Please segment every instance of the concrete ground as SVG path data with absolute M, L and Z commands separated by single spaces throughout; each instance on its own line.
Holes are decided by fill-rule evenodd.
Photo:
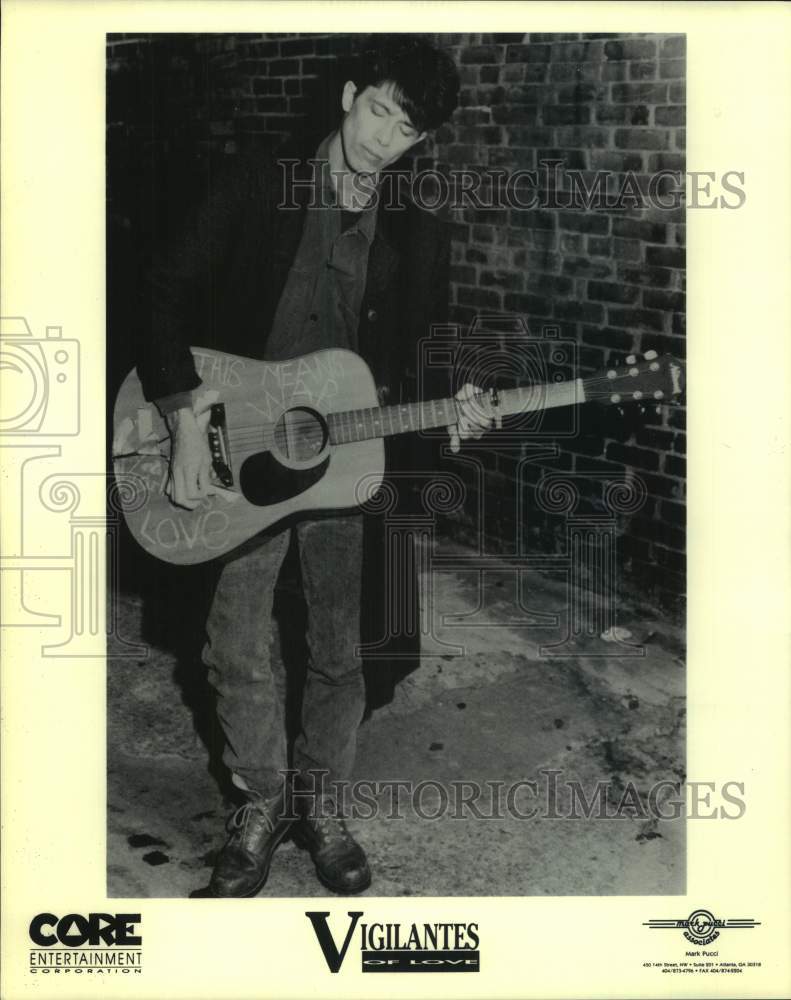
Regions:
M 504 564 L 485 573 L 456 569 L 433 574 L 433 637 L 425 642 L 432 654 L 397 686 L 393 702 L 375 711 L 360 729 L 355 778 L 378 782 L 378 814 L 370 819 L 370 801 L 349 825 L 368 853 L 374 877 L 367 895 L 469 896 L 682 894 L 685 890 L 685 845 L 683 821 L 657 818 L 657 808 L 685 776 L 683 635 L 678 626 L 643 604 L 620 603 L 616 624 L 632 633 L 626 641 L 644 647 L 644 657 L 618 655 L 634 650 L 593 636 L 579 636 L 555 657 L 540 648 L 565 637 L 566 585 L 546 574 L 523 572 L 521 605 L 514 571 Z M 154 641 L 147 657 L 115 658 L 108 666 L 108 895 L 119 897 L 185 897 L 207 883 L 215 853 L 225 839 L 224 821 L 233 807 L 218 758 L 221 740 L 209 709 L 202 667 Z M 309 856 L 289 841 L 278 848 L 263 896 L 306 897 L 329 894 L 316 880 Z M 144 634 L 150 609 L 139 595 L 119 595 L 120 632 L 128 642 Z M 533 617 L 559 615 L 557 623 L 524 627 L 526 602 Z M 594 808 L 587 819 L 579 798 L 572 802 L 570 787 L 575 781 Z M 411 781 L 415 790 L 397 793 L 383 782 Z M 603 817 L 595 795 L 598 782 L 607 796 Z M 474 786 L 458 784 L 477 782 L 483 793 L 470 805 Z M 648 796 L 660 781 L 666 783 L 657 801 Z M 443 545 L 443 552 L 464 556 L 464 549 Z M 461 657 L 435 641 L 463 648 Z

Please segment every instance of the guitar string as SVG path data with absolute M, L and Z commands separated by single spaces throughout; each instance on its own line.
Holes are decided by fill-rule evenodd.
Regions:
M 440 399 L 387 407 L 374 407 L 353 411 L 341 411 L 323 415 L 327 421 L 335 424 L 335 428 L 328 428 L 330 439 L 334 430 L 342 435 L 346 431 L 365 430 L 366 421 L 370 421 L 374 438 L 377 422 L 382 428 L 382 436 L 389 436 L 383 427 L 385 419 L 390 423 L 390 435 L 422 429 L 418 427 L 403 428 L 406 416 L 412 424 L 416 415 L 423 422 L 426 408 L 431 407 L 432 418 L 436 421 L 436 409 L 441 406 L 445 410 L 450 402 L 458 409 L 458 401 L 451 399 Z M 257 425 L 241 425 L 228 431 L 228 441 L 235 446 L 255 445 L 273 428 L 277 429 L 278 423 L 267 422 Z M 635 376 L 620 376 L 615 380 L 602 376 L 595 376 L 582 380 L 586 398 L 600 386 L 607 390 L 603 395 L 614 395 L 624 380 L 633 391 L 625 395 L 633 395 L 640 383 L 631 381 Z M 518 392 L 536 393 L 568 390 L 575 386 L 571 381 L 553 385 L 527 386 L 501 390 L 509 395 Z M 299 432 L 318 423 L 315 417 L 295 418 L 289 423 L 288 430 Z M 114 460 L 132 457 L 146 457 L 146 452 L 129 452 L 112 456 Z M 482 400 L 488 398 L 487 391 L 472 395 L 469 400 Z M 434 426 L 440 428 L 447 417 L 446 413 Z M 397 430 L 393 430 L 395 420 L 401 425 Z M 353 443 L 336 440 L 332 444 Z M 163 444 L 168 438 L 162 438 L 156 444 Z M 520 416 L 517 411 L 506 416 Z M 361 418 L 355 418 L 354 414 L 362 414 Z M 158 456 L 149 457 L 164 457 L 161 451 Z

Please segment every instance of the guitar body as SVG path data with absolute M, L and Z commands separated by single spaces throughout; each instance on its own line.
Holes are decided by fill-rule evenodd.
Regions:
M 264 362 L 193 346 L 196 370 L 204 385 L 196 391 L 195 410 L 199 421 L 206 424 L 215 465 L 217 493 L 205 498 L 193 512 L 173 505 L 164 492 L 169 470 L 169 434 L 155 405 L 145 401 L 136 372 L 130 372 L 119 391 L 114 412 L 113 461 L 119 499 L 130 531 L 147 552 L 165 561 L 185 565 L 205 562 L 231 550 L 292 515 L 356 507 L 378 489 L 384 474 L 384 446 L 381 438 L 342 444 L 332 444 L 326 419 L 329 414 L 378 406 L 374 380 L 365 362 L 350 350 L 327 350 L 282 362 Z

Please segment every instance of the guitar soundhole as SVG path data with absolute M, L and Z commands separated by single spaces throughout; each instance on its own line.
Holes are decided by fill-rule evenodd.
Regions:
M 312 410 L 302 407 L 294 407 L 285 412 L 275 425 L 274 436 L 275 451 L 287 461 L 294 463 L 310 462 L 320 456 L 327 446 L 329 435 L 326 423 L 321 415 Z

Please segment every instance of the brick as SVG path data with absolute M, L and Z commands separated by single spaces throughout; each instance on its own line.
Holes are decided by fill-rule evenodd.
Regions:
M 476 280 L 476 272 L 475 267 L 459 265 L 452 265 L 449 270 L 449 275 L 450 281 L 459 284 L 475 284 Z
M 510 290 L 511 291 L 519 291 L 522 289 L 524 280 L 522 274 L 513 272 L 499 271 L 487 271 L 485 270 L 481 272 L 479 282 L 481 286 L 492 286 Z
M 667 133 L 656 129 L 644 128 L 632 128 L 630 129 L 616 129 L 614 137 L 615 148 L 628 149 L 656 150 L 669 148 L 669 137 Z
M 667 84 L 644 82 L 642 83 L 617 83 L 612 85 L 612 102 L 617 103 L 637 104 L 639 103 L 654 104 L 667 103 Z
M 582 150 L 563 150 L 559 148 L 541 148 L 537 150 L 537 159 L 540 164 L 543 161 L 562 161 L 563 169 L 568 170 L 586 170 L 586 152 Z
M 622 62 L 605 62 L 601 67 L 601 76 L 603 81 L 612 81 L 621 82 L 626 80 L 628 63 Z
M 686 116 L 686 110 L 684 106 L 671 105 L 669 106 L 658 106 L 655 110 L 655 121 L 657 125 L 670 126 L 680 126 L 685 124 Z
M 549 61 L 551 52 L 550 46 L 542 44 L 518 44 L 506 46 L 505 58 L 507 63 L 529 63 L 534 62 L 545 63 Z
M 547 248 L 553 249 L 556 244 L 556 235 L 555 230 L 510 228 L 507 232 L 507 241 L 509 246 L 514 247 L 523 247 L 527 246 L 540 249 Z
M 667 247 L 646 247 L 646 259 L 648 264 L 671 268 L 684 269 L 686 265 L 686 253 L 683 248 Z
M 561 104 L 577 104 L 603 100 L 606 98 L 607 88 L 588 83 L 578 82 L 571 86 L 562 86 L 556 89 L 557 100 Z
M 643 305 L 648 308 L 669 311 L 683 311 L 685 307 L 685 293 L 663 290 L 645 289 L 643 293 Z
M 545 125 L 584 125 L 589 123 L 591 119 L 591 109 L 582 105 L 566 105 L 554 106 L 548 105 L 543 108 L 543 121 Z
M 668 421 L 671 427 L 682 430 L 686 429 L 686 415 L 685 408 L 681 406 L 672 406 L 669 410 Z
M 515 125 L 522 126 L 535 124 L 537 122 L 538 112 L 537 106 L 525 105 L 513 105 L 505 104 L 492 107 L 492 119 L 494 123 L 502 125 Z
M 686 454 L 686 434 L 682 433 L 676 433 L 674 437 L 672 446 L 674 451 L 680 454 Z
M 523 210 L 511 209 L 509 216 L 509 221 L 511 226 L 542 229 L 549 230 L 554 230 L 556 223 L 556 215 L 554 212 L 541 210 Z
M 684 457 L 668 454 L 664 456 L 663 470 L 665 474 L 681 478 L 686 478 L 686 460 Z
M 676 35 L 665 38 L 661 44 L 661 56 L 669 58 L 685 56 L 686 52 L 686 36 L 682 35 Z
M 589 233 L 601 235 L 608 233 L 610 220 L 608 216 L 601 214 L 584 214 L 580 212 L 561 212 L 557 213 L 560 228 L 576 232 Z
M 537 127 L 533 128 L 513 128 L 509 129 L 509 138 L 511 146 L 523 146 L 528 147 L 547 146 L 552 143 L 553 135 L 553 130 L 549 128 Z
M 473 242 L 488 243 L 493 243 L 495 239 L 495 230 L 490 226 L 476 224 L 472 226 L 471 235 L 470 237 Z
M 610 282 L 603 282 L 592 280 L 588 282 L 587 289 L 588 298 L 595 301 L 611 302 L 632 305 L 640 298 L 640 287 Z
M 488 309 L 499 309 L 501 306 L 501 294 L 492 290 L 484 290 L 472 287 L 462 286 L 457 286 L 457 300 L 460 305 L 465 305 Z
M 643 156 L 638 152 L 617 152 L 595 150 L 591 151 L 591 165 L 592 169 L 608 170 L 614 172 L 641 172 L 643 168 Z
M 300 67 L 299 61 L 295 59 L 277 59 L 269 63 L 269 74 L 272 76 L 295 76 L 299 75 Z M 303 75 L 310 75 L 311 71 L 304 68 L 304 64 L 310 60 L 303 60 Z M 314 75 L 319 71 L 316 68 Z M 313 62 L 319 62 L 319 60 L 313 60 Z M 321 64 L 326 66 L 326 63 Z
M 301 72 L 302 76 L 311 75 L 321 76 L 326 73 L 328 69 L 332 64 L 327 58 L 318 58 L 304 57 L 300 60 L 301 66 Z M 284 75 L 291 75 L 291 74 L 284 71 Z
M 659 467 L 659 456 L 657 452 L 614 443 L 610 443 L 606 449 L 606 458 L 640 470 L 657 471 Z
M 476 247 L 466 247 L 465 258 L 468 262 L 477 263 L 487 263 L 489 259 L 489 255 L 487 252 Z
M 665 224 L 633 219 L 614 218 L 612 224 L 612 231 L 614 236 L 639 239 L 652 243 L 665 243 L 667 236 L 667 228 Z
M 556 138 L 557 144 L 566 147 L 577 147 L 585 149 L 607 147 L 609 140 L 608 129 L 596 127 L 561 127 L 557 129 Z
M 556 318 L 591 323 L 601 322 L 604 316 L 604 307 L 598 303 L 587 303 L 572 300 L 564 302 L 560 301 L 555 302 L 554 313 Z
M 285 112 L 285 101 L 283 97 L 260 97 L 256 99 L 256 110 L 260 113 L 281 112 Z M 289 104 L 295 100 L 294 98 L 289 98 Z M 293 111 L 297 109 L 289 107 L 289 111 Z
M 609 327 L 592 327 L 584 326 L 582 332 L 583 343 L 588 345 L 601 347 L 612 351 L 630 353 L 634 348 L 634 338 L 631 333 Z
M 610 307 L 607 314 L 609 323 L 613 326 L 638 329 L 645 328 L 655 331 L 663 331 L 663 313 L 644 309 L 622 309 Z
M 616 41 L 607 41 L 604 46 L 604 55 L 605 59 L 613 61 L 650 59 L 656 55 L 656 41 L 647 39 L 624 39 Z
M 680 129 L 680 128 L 676 130 L 674 138 L 674 144 L 675 148 L 683 150 L 685 147 L 685 129 Z
M 677 60 L 661 60 L 659 67 L 659 75 L 661 79 L 681 79 L 685 78 L 686 66 L 685 60 L 679 59 Z
M 684 83 L 672 83 L 669 88 L 668 93 L 668 103 L 675 104 L 686 104 L 686 87 Z
M 600 66 L 595 63 L 586 63 L 578 64 L 562 62 L 550 64 L 549 71 L 549 77 L 552 82 L 560 83 L 583 82 L 598 82 L 600 75 Z
M 572 276 L 590 277 L 599 279 L 611 276 L 613 269 L 612 263 L 608 261 L 595 261 L 585 257 L 573 257 L 563 261 L 563 273 Z M 561 245 L 561 249 L 567 249 Z
M 485 65 L 480 67 L 480 82 L 486 84 L 498 83 L 501 69 L 496 65 Z
M 668 288 L 673 274 L 669 269 L 658 267 L 627 268 L 619 265 L 618 275 L 624 282 L 656 288 Z
M 653 172 L 667 170 L 681 172 L 685 172 L 685 155 L 677 153 L 662 152 L 651 154 L 648 159 L 648 169 Z
M 521 85 L 510 87 L 507 92 L 507 103 L 518 103 L 542 105 L 551 101 L 555 93 L 555 89 L 551 87 L 536 85 Z
M 555 253 L 549 252 L 546 250 L 534 250 L 518 249 L 513 252 L 513 267 L 528 268 L 545 273 L 550 273 L 557 270 L 560 264 L 560 257 Z
M 679 526 L 685 529 L 687 520 L 686 513 L 686 507 L 682 504 L 668 500 L 664 500 L 661 505 L 661 517 L 670 524 Z
M 671 432 L 662 429 L 651 427 L 640 427 L 635 434 L 635 439 L 638 445 L 660 451 L 665 451 L 671 448 L 675 435 Z
M 476 126 L 462 126 L 457 129 L 456 141 L 461 144 L 469 144 L 480 143 L 486 145 L 499 145 L 502 141 L 502 130 L 496 126 L 486 125 L 478 125 Z M 499 119 L 495 113 L 494 117 L 496 122 Z
M 503 47 L 498 45 L 484 45 L 480 46 L 470 46 L 462 48 L 460 54 L 460 62 L 463 64 L 497 64 L 503 62 Z
M 606 237 L 602 237 L 592 235 L 587 237 L 587 250 L 590 255 L 595 256 L 599 256 L 610 257 L 612 252 L 612 240 Z
M 674 313 L 672 319 L 672 330 L 673 334 L 681 336 L 686 336 L 686 315 L 682 313 Z
M 629 79 L 633 81 L 643 81 L 656 79 L 657 66 L 656 62 L 633 62 L 629 64 Z
M 631 109 L 626 105 L 618 105 L 608 104 L 596 108 L 596 124 L 625 124 L 630 121 Z
M 548 68 L 547 64 L 539 63 L 531 63 L 523 66 L 523 78 L 526 83 L 541 83 L 545 81 Z
M 587 61 L 596 62 L 601 61 L 601 49 L 594 43 L 570 42 L 568 43 L 556 43 L 552 45 L 552 60 L 560 62 L 564 61 L 578 63 L 583 63 Z
M 532 274 L 527 276 L 526 281 L 526 288 L 529 292 L 551 294 L 557 296 L 562 296 L 570 294 L 573 289 L 573 282 L 568 276 L 559 276 L 547 274 Z
M 539 296 L 525 294 L 505 293 L 504 305 L 506 310 L 526 315 L 547 314 L 551 312 L 551 304 L 549 300 Z
M 489 123 L 491 119 L 490 110 L 486 107 L 476 107 L 472 108 L 457 109 L 453 117 L 454 123 L 463 126 L 485 125 Z
M 561 252 L 566 253 L 581 254 L 584 250 L 584 244 L 585 238 L 583 234 L 575 233 L 567 233 L 565 232 L 561 234 L 560 245 Z
M 304 55 L 313 54 L 315 50 L 315 42 L 312 38 L 303 38 L 297 39 L 285 39 L 280 42 L 280 54 L 285 57 L 290 56 Z

